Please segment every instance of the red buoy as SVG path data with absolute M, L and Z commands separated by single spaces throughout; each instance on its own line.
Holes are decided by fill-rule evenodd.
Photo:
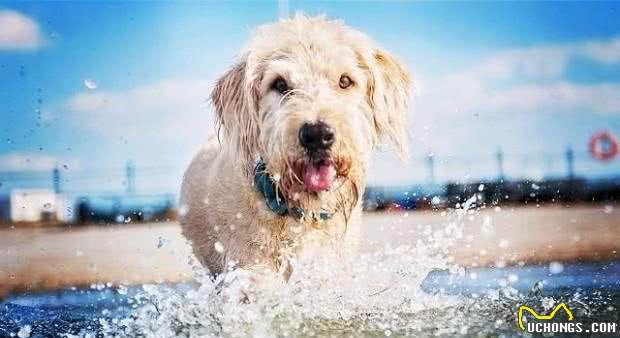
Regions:
M 589 150 L 592 156 L 596 159 L 602 161 L 609 161 L 613 159 L 618 153 L 618 143 L 614 135 L 606 131 L 596 132 L 590 139 L 589 142 Z

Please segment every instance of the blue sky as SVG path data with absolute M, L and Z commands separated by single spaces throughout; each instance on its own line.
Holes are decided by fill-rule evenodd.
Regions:
M 130 159 L 138 166 L 138 189 L 153 191 L 176 191 L 182 170 L 201 143 L 212 133 L 212 113 L 206 100 L 214 79 L 228 67 L 254 26 L 278 19 L 278 2 L 211 3 L 207 2 L 164 3 L 121 2 L 0 2 L 0 172 L 40 172 L 41 182 L 27 182 L 0 175 L 0 193 L 21 184 L 46 184 L 51 167 L 60 166 L 69 191 L 122 189 L 122 166 Z M 588 137 L 598 129 L 620 134 L 620 3 L 587 2 L 583 3 L 530 2 L 526 3 L 420 2 L 289 2 L 289 12 L 302 11 L 340 19 L 365 32 L 404 61 L 416 77 L 410 127 L 412 160 L 403 166 L 389 153 L 379 153 L 372 168 L 372 182 L 387 184 L 424 181 L 427 176 L 421 156 L 432 151 L 438 159 L 436 176 L 440 179 L 464 179 L 495 175 L 493 154 L 501 147 L 507 155 L 506 172 L 512 176 L 541 177 L 565 172 L 562 153 L 568 144 L 578 152 L 578 173 L 585 175 L 620 174 L 619 160 L 605 165 L 589 160 L 585 152 Z

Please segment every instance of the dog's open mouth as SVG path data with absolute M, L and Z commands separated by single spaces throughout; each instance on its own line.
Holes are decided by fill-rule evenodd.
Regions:
M 307 190 L 311 192 L 319 192 L 329 190 L 333 184 L 337 175 L 337 171 L 332 161 L 328 160 L 322 160 L 320 161 L 307 163 L 304 169 L 303 178 L 304 184 Z

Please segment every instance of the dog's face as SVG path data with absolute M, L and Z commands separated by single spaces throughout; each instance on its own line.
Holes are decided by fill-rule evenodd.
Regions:
M 267 165 L 268 170 L 277 181 L 282 192 L 289 198 L 296 199 L 302 196 L 316 197 L 325 192 L 333 191 L 348 181 L 359 187 L 363 186 L 368 159 L 375 145 L 383 139 L 391 141 L 401 153 L 406 152 L 405 121 L 409 88 L 409 78 L 403 67 L 393 58 L 376 47 L 372 41 L 362 34 L 338 22 L 301 16 L 260 27 L 248 44 L 247 51 L 239 63 L 219 80 L 211 97 L 224 135 L 239 155 L 242 168 L 246 173 L 251 174 L 258 155 Z

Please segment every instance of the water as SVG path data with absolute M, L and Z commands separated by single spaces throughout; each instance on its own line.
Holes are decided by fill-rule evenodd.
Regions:
M 325 274 L 303 284 L 287 284 L 275 281 L 254 291 L 248 291 L 251 280 L 240 274 L 223 290 L 210 281 L 173 285 L 148 285 L 130 288 L 98 285 L 86 290 L 67 290 L 51 294 L 22 295 L 9 298 L 0 307 L 0 336 L 15 334 L 27 324 L 31 327 L 31 337 L 44 337 L 52 333 L 66 333 L 82 337 L 93 334 L 115 337 L 135 336 L 148 337 L 197 337 L 224 336 L 228 337 L 315 336 L 351 336 L 358 337 L 459 335 L 464 336 L 481 333 L 488 336 L 515 336 L 521 334 L 516 325 L 516 310 L 521 303 L 542 310 L 561 302 L 566 302 L 580 322 L 605 321 L 617 322 L 620 299 L 620 263 L 567 265 L 561 274 L 550 274 L 548 266 L 529 266 L 498 269 L 467 269 L 462 276 L 445 271 L 434 271 L 421 280 L 404 277 L 405 271 L 395 280 L 380 278 L 349 279 L 347 284 L 338 286 L 323 279 Z M 376 264 L 403 251 L 395 250 L 388 254 L 369 260 Z M 381 272 L 386 266 L 373 269 L 369 273 Z M 320 279 L 325 285 L 313 284 Z M 472 272 L 477 274 L 475 279 L 470 278 Z M 374 287 L 364 287 L 367 282 Z
M 566 303 L 580 322 L 604 321 L 617 322 L 620 303 L 620 262 L 581 264 L 565 264 L 558 262 L 537 266 L 465 269 L 452 263 L 446 257 L 447 249 L 463 240 L 462 220 L 475 205 L 474 199 L 447 217 L 445 227 L 429 234 L 426 240 L 399 247 L 386 246 L 358 256 L 348 262 L 327 257 L 294 262 L 295 270 L 288 283 L 271 274 L 253 274 L 238 270 L 216 280 L 211 280 L 200 267 L 195 267 L 193 282 L 174 285 L 147 285 L 128 287 L 98 284 L 86 290 L 67 290 L 51 294 L 18 295 L 8 299 L 0 306 L 0 337 L 27 331 L 30 338 L 57 335 L 85 337 L 286 337 L 320 337 L 343 336 L 347 337 L 454 336 L 516 336 L 522 334 L 517 325 L 517 310 L 520 305 L 526 305 L 545 313 L 559 303 Z

